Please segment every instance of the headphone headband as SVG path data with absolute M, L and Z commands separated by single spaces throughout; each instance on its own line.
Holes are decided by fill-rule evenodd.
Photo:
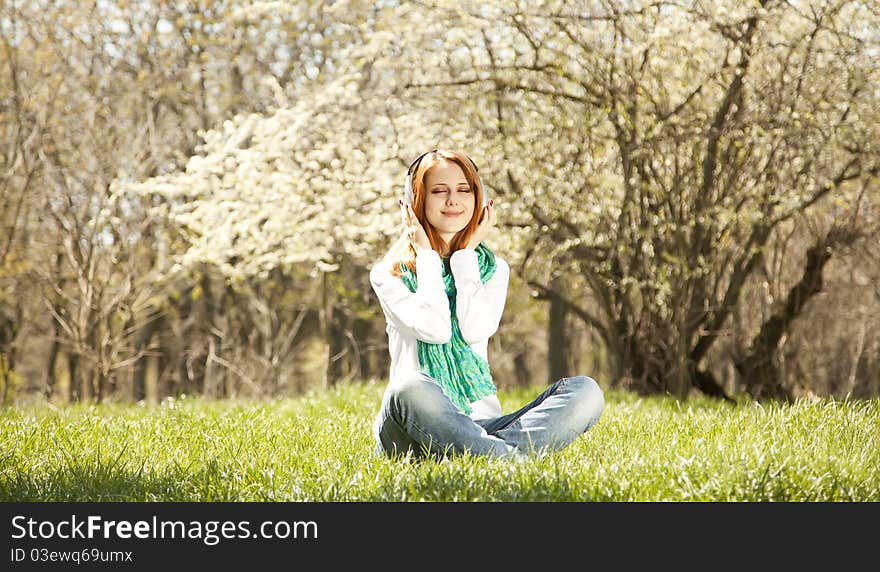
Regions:
M 421 161 L 426 155 L 439 151 L 436 148 L 425 152 L 412 161 L 407 169 L 406 174 L 404 190 L 404 198 L 407 203 L 412 204 L 413 198 L 412 178 L 417 168 Z M 476 177 L 479 185 L 482 189 L 483 199 L 483 208 L 488 204 L 488 193 L 481 180 L 478 173 L 479 170 L 476 164 L 470 156 L 466 155 L 468 159 L 474 167 Z

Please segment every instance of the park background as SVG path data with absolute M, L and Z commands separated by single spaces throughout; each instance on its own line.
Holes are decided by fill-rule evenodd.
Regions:
M 460 148 L 472 156 L 495 201 L 498 223 L 487 241 L 513 268 L 508 300 L 499 331 L 489 342 L 493 375 L 501 391 L 544 384 L 565 375 L 591 375 L 606 389 L 685 400 L 696 395 L 728 400 L 871 398 L 880 394 L 880 192 L 880 11 L 875 3 L 855 0 L 490 2 L 5 1 L 0 7 L 0 393 L 3 403 L 159 402 L 187 395 L 212 399 L 289 397 L 369 380 L 384 384 L 389 360 L 382 314 L 367 274 L 401 231 L 397 202 L 408 162 L 430 147 Z

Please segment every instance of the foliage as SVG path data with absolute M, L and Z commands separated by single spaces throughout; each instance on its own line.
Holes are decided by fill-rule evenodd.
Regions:
M 747 391 L 757 398 L 806 394 L 876 394 L 880 360 L 880 315 L 878 221 L 880 14 L 872 3 L 854 0 L 678 2 L 599 0 L 579 2 L 292 2 L 92 3 L 37 1 L 0 7 L 0 299 L 0 352 L 32 389 L 57 394 L 56 370 L 66 370 L 70 400 L 119 393 L 150 357 L 158 361 L 160 394 L 225 386 L 228 378 L 270 392 L 304 335 L 317 336 L 328 349 L 326 381 L 343 378 L 329 366 L 340 355 L 354 373 L 356 356 L 384 353 L 381 320 L 365 272 L 399 232 L 397 209 L 404 169 L 413 157 L 435 146 L 460 147 L 473 156 L 496 201 L 500 224 L 488 240 L 513 266 L 518 288 L 563 300 L 585 342 L 576 350 L 606 357 L 608 379 L 622 387 L 685 396 L 696 388 L 715 396 Z M 504 324 L 502 364 L 533 349 L 539 320 L 525 320 L 543 306 L 517 292 Z M 299 318 L 316 314 L 321 327 L 299 329 Z M 859 320 L 857 335 L 849 336 L 847 315 Z M 813 320 L 832 324 L 817 333 Z
M 334 252 L 365 265 L 380 256 L 394 230 L 399 179 L 391 177 L 418 149 L 440 144 L 466 148 L 484 164 L 488 183 L 499 195 L 504 228 L 494 240 L 538 287 L 568 294 L 571 308 L 598 332 L 614 358 L 614 377 L 684 397 L 692 386 L 723 393 L 701 364 L 729 319 L 777 227 L 794 218 L 813 217 L 820 239 L 846 235 L 845 245 L 874 232 L 877 206 L 865 191 L 875 185 L 880 162 L 876 146 L 878 93 L 876 13 L 859 1 L 795 6 L 780 2 L 659 5 L 649 1 L 588 4 L 589 18 L 562 3 L 545 3 L 531 11 L 505 4 L 437 2 L 427 7 L 389 4 L 351 30 L 331 79 L 299 93 L 297 101 L 269 114 L 238 117 L 211 134 L 183 173 L 145 182 L 137 190 L 190 198 L 169 215 L 194 234 L 184 261 L 211 261 L 235 277 L 294 262 L 310 261 L 320 270 L 333 269 Z M 754 385 L 779 383 L 771 371 L 765 380 L 749 369 Z M 758 358 L 777 349 L 746 347 Z M 803 309 L 802 303 L 785 322 L 787 328 Z M 571 298 L 589 291 L 589 303 Z

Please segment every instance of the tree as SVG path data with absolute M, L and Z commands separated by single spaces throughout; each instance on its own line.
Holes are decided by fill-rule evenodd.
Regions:
M 334 62 L 317 81 L 300 86 L 293 101 L 280 96 L 273 108 L 234 117 L 219 130 L 209 131 L 184 172 L 152 179 L 132 189 L 167 198 L 169 219 L 186 230 L 191 244 L 178 269 L 209 262 L 233 280 L 265 276 L 274 268 L 306 263 L 314 273 L 335 272 L 341 259 L 363 268 L 378 256 L 395 230 L 394 205 L 406 160 L 435 145 L 464 147 L 485 166 L 483 179 L 498 195 L 503 228 L 495 240 L 538 291 L 556 298 L 602 337 L 612 365 L 612 378 L 629 387 L 684 396 L 694 389 L 724 397 L 727 392 L 708 365 L 719 340 L 727 336 L 767 252 L 781 237 L 780 232 L 812 215 L 849 221 L 845 231 L 821 232 L 802 252 L 831 239 L 854 245 L 873 228 L 869 217 L 878 173 L 877 114 L 877 12 L 862 2 L 670 4 L 611 0 L 577 6 L 552 1 L 535 8 L 504 3 L 365 6 L 339 3 L 333 9 L 341 24 L 327 29 Z M 748 323 L 746 358 L 727 357 L 743 365 L 776 354 L 781 338 L 809 306 L 801 293 L 816 289 L 793 287 L 794 302 L 774 335 L 761 335 L 771 324 Z M 742 367 L 744 387 L 755 395 L 788 395 L 777 372 L 754 376 L 755 367 Z M 801 276 L 818 275 L 822 256 L 807 256 Z M 342 189 L 357 189 L 338 201 Z
M 863 119 L 876 114 L 877 93 L 867 88 L 869 70 L 876 70 L 876 12 L 859 2 L 818 3 L 797 7 L 782 3 L 670 6 L 647 2 L 604 2 L 577 13 L 558 3 L 531 12 L 499 9 L 483 33 L 461 34 L 470 39 L 454 53 L 466 53 L 464 66 L 435 66 L 436 74 L 411 84 L 412 89 L 434 89 L 441 93 L 472 87 L 469 93 L 495 114 L 500 149 L 517 159 L 498 182 L 516 203 L 511 212 L 514 224 L 533 229 L 534 277 L 564 274 L 570 291 L 590 292 L 590 301 L 569 300 L 575 313 L 600 332 L 614 359 L 615 378 L 626 380 L 633 387 L 684 396 L 694 387 L 713 395 L 725 395 L 715 376 L 701 365 L 728 322 L 778 227 L 809 210 L 860 211 L 859 181 L 875 186 L 877 170 L 876 124 Z M 745 377 L 745 385 L 756 395 L 785 393 L 774 376 Z M 847 232 L 830 236 L 864 235 L 870 228 L 857 216 Z M 766 355 L 773 337 L 764 337 L 751 351 Z M 788 326 L 805 306 L 794 303 Z M 552 131 L 553 145 L 534 145 Z M 485 9 L 467 15 L 487 21 Z M 559 287 L 544 283 L 543 290 L 561 293 Z M 479 110 L 472 111 L 471 124 L 478 125 Z M 547 272 L 559 260 L 567 266 Z

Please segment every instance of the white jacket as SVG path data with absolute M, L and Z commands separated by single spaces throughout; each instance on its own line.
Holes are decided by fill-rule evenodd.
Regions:
M 391 274 L 392 263 L 385 257 L 370 269 L 370 281 L 385 314 L 389 350 L 391 357 L 390 382 L 419 370 L 417 340 L 432 343 L 447 343 L 451 337 L 451 319 L 449 302 L 442 276 L 442 262 L 438 252 L 424 248 L 416 256 L 417 291 L 412 293 L 401 279 Z M 474 249 L 464 248 L 452 254 L 450 264 L 457 292 L 456 309 L 459 326 L 463 337 L 473 350 L 488 361 L 487 349 L 489 337 L 497 331 L 505 304 L 510 272 L 508 263 L 496 254 L 496 272 L 485 284 L 481 282 L 477 254 Z M 496 394 L 472 403 L 471 417 L 475 419 L 502 415 L 501 406 Z

